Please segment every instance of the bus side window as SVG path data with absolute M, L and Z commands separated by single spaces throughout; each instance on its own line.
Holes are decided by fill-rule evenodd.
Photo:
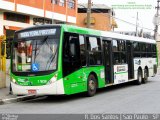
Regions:
M 79 37 L 80 51 L 81 67 L 82 66 L 86 66 L 86 54 L 85 45 L 85 41 L 84 36 L 80 35 Z
M 114 52 L 118 51 L 118 47 L 117 40 L 113 40 L 113 52 Z
M 156 50 L 156 45 L 154 43 L 152 46 L 152 51 L 153 49 L 152 53 L 153 51 L 152 55 L 153 53 L 152 57 L 155 58 L 157 57 Z
M 87 47 L 87 51 L 89 55 L 89 57 L 88 55 L 89 61 L 88 60 L 89 64 L 89 65 L 93 66 L 94 65 L 102 65 L 102 54 L 101 47 L 100 38 L 94 37 L 88 36 L 90 37 L 86 37 Z
M 126 42 L 123 40 L 113 40 L 113 53 L 114 59 L 113 57 L 114 63 L 115 64 L 125 64 L 127 62 L 126 59 Z

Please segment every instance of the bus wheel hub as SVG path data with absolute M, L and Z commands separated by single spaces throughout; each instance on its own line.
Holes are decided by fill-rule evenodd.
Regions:
M 96 89 L 95 88 L 95 82 L 92 80 L 90 80 L 89 83 L 89 88 L 92 90 Z

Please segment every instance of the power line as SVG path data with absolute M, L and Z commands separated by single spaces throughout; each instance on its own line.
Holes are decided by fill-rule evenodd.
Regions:
M 109 16 L 113 18 L 123 22 L 129 24 L 133 26 L 136 26 L 136 24 L 132 23 L 122 19 L 116 17 L 108 14 Z M 99 13 L 104 14 L 102 15 L 106 17 L 108 16 L 104 13 L 98 10 L 94 9 L 91 10 L 94 11 L 95 11 Z M 154 31 L 153 29 L 144 27 L 138 25 L 138 27 L 142 28 L 147 30 Z M 84 5 L 80 4 L 77 5 L 79 5 L 87 9 Z M 96 6 L 95 3 L 94 5 Z
M 111 15 L 109 15 L 109 16 L 114 18 L 118 20 L 126 23 L 131 25 L 136 26 L 136 24 L 132 23 L 122 19 L 116 17 Z M 149 30 L 154 31 L 154 29 L 143 27 L 142 27 L 138 25 L 138 27 Z M 105 14 L 98 10 L 95 11 L 98 11 L 103 14 L 105 15 Z M 96 5 L 95 4 L 95 6 L 96 6 Z

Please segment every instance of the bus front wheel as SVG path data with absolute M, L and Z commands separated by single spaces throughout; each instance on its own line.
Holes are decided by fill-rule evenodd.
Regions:
M 97 82 L 96 77 L 92 74 L 90 75 L 89 75 L 87 83 L 87 96 L 91 97 L 95 95 L 97 87 Z

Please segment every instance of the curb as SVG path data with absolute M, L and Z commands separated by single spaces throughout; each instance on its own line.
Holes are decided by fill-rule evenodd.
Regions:
M 28 95 L 26 96 L 22 96 L 14 98 L 2 99 L 0 99 L 0 105 L 4 105 L 5 104 L 18 102 L 27 100 L 32 99 L 36 97 L 36 95 Z

